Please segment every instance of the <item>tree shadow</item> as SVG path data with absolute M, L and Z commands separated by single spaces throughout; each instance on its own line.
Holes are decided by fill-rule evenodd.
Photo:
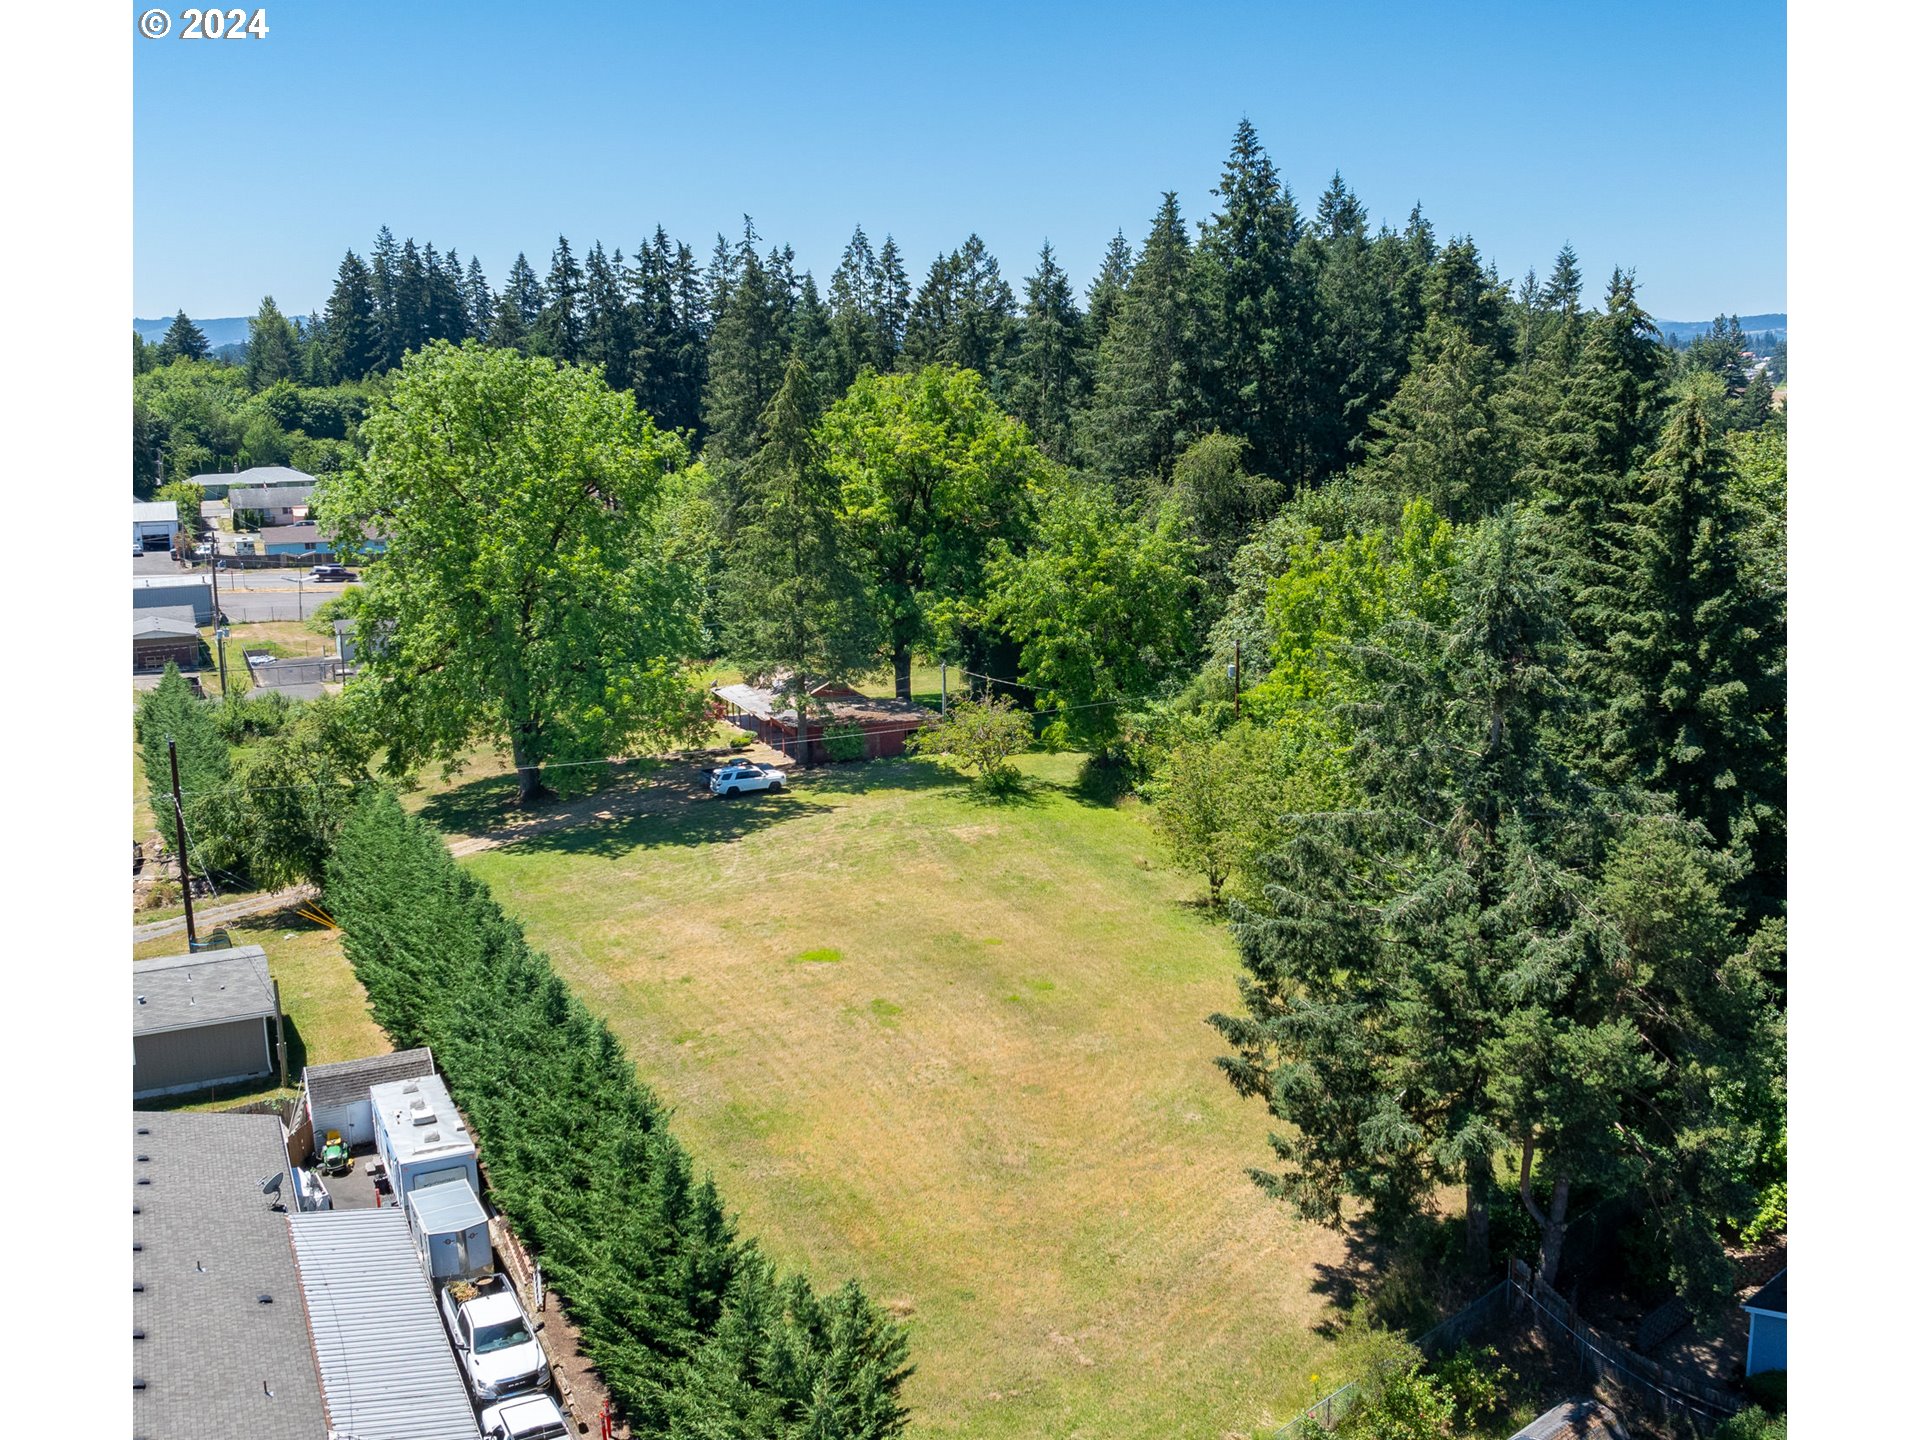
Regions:
M 446 835 L 479 836 L 516 823 L 532 823 L 563 816 L 589 802 L 602 809 L 610 802 L 646 789 L 653 776 L 668 768 L 668 762 L 652 758 L 638 758 L 572 773 L 568 793 L 546 795 L 529 806 L 519 805 L 517 776 L 510 770 L 502 774 L 477 777 L 426 798 L 418 813 Z
M 739 840 L 787 821 L 828 814 L 838 807 L 803 790 L 791 789 L 779 794 L 760 792 L 724 798 L 708 794 L 669 794 L 649 805 L 602 817 L 591 816 L 519 835 L 501 835 L 499 848 L 615 859 L 639 850 L 718 844 Z
M 1498 1276 L 1479 1273 L 1466 1262 L 1465 1216 L 1423 1211 L 1387 1227 L 1365 1213 L 1347 1222 L 1342 1232 L 1345 1253 L 1338 1262 L 1316 1262 L 1311 1290 L 1325 1297 L 1337 1312 L 1314 1328 L 1324 1337 L 1335 1338 L 1345 1329 L 1356 1306 L 1363 1305 L 1370 1322 L 1415 1335 L 1428 1330 L 1460 1306 L 1478 1297 Z
M 797 786 L 824 795 L 861 795 L 891 791 L 918 792 L 955 789 L 970 784 L 967 778 L 937 760 L 907 757 L 896 757 L 858 762 L 825 763 L 792 772 Z

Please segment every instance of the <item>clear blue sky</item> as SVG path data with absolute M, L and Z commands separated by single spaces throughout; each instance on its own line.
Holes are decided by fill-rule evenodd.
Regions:
M 916 282 L 934 256 L 977 230 L 1016 287 L 1049 237 L 1082 293 L 1116 227 L 1138 243 L 1163 189 L 1177 190 L 1190 220 L 1206 211 L 1237 120 L 1247 116 L 1307 207 L 1338 167 L 1378 223 L 1399 224 L 1419 199 L 1443 236 L 1470 232 L 1506 276 L 1549 267 L 1563 240 L 1578 250 L 1592 300 L 1615 263 L 1638 269 L 1644 304 L 1669 320 L 1785 309 L 1785 5 L 1776 3 L 1558 5 L 1477 3 L 880 4 L 498 3 L 489 0 L 270 0 L 264 42 L 135 39 L 135 312 L 246 315 L 270 292 L 290 314 L 322 306 L 344 249 L 366 252 L 379 226 L 479 258 L 496 287 L 519 250 L 544 274 L 556 235 L 630 250 L 659 223 L 705 258 L 718 230 L 737 237 L 743 211 L 824 283 L 855 223 L 897 237 Z

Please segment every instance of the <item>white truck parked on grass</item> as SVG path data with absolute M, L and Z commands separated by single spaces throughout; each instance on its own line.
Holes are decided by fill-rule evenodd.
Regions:
M 480 1417 L 481 1431 L 486 1440 L 564 1440 L 571 1435 L 563 1412 L 551 1396 L 542 1392 L 508 1400 L 483 1410 Z
M 475 1398 L 483 1404 L 546 1388 L 551 1379 L 550 1366 L 515 1292 L 504 1276 L 496 1274 L 470 1282 L 454 1280 L 441 1289 L 441 1309 L 458 1358 Z

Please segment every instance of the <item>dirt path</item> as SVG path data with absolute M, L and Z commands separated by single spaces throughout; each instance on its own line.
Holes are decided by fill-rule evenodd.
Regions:
M 245 900 L 196 906 L 195 912 L 196 928 L 205 930 L 227 922 L 262 913 L 272 913 L 315 898 L 318 892 L 312 885 L 303 884 L 272 892 L 257 895 Z M 133 925 L 132 930 L 134 944 L 186 931 L 185 914 L 172 918 Z

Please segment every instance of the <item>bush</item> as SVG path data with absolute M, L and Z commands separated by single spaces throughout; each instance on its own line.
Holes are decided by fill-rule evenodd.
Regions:
M 380 1022 L 398 1046 L 432 1045 L 453 1097 L 487 1144 L 492 1198 L 533 1248 L 580 1332 L 582 1345 L 637 1434 L 673 1437 L 811 1435 L 883 1440 L 906 1427 L 898 1391 L 909 1373 L 904 1335 L 853 1281 L 823 1297 L 800 1275 L 783 1276 L 735 1231 L 710 1178 L 696 1179 L 692 1160 L 668 1130 L 668 1113 L 637 1078 L 614 1035 L 583 1006 L 477 879 L 454 863 L 433 827 L 403 811 L 391 790 L 370 786 L 347 820 L 327 868 L 327 900 L 343 927 L 345 950 Z
M 829 761 L 842 762 L 860 761 L 866 758 L 866 735 L 860 726 L 852 722 L 835 722 L 826 726 L 822 733 L 822 740 Z
M 1011 758 L 1029 748 L 1033 740 L 1033 718 L 1004 697 L 989 697 L 983 701 L 955 700 L 946 716 L 910 735 L 907 743 L 914 752 L 948 754 L 964 769 L 973 770 L 983 787 L 993 792 L 1017 788 L 1019 777 Z
M 754 737 L 750 734 L 743 732 L 730 736 L 726 743 L 735 751 L 743 751 L 751 747 L 754 742 Z
M 250 740 L 279 733 L 295 714 L 299 703 L 276 690 L 258 690 L 247 693 L 231 695 L 213 708 L 213 721 L 221 736 L 231 745 L 241 745 Z
M 1758 1405 L 1743 1410 L 1723 1423 L 1714 1431 L 1713 1440 L 1787 1440 L 1787 1420 L 1784 1414 L 1770 1414 Z

